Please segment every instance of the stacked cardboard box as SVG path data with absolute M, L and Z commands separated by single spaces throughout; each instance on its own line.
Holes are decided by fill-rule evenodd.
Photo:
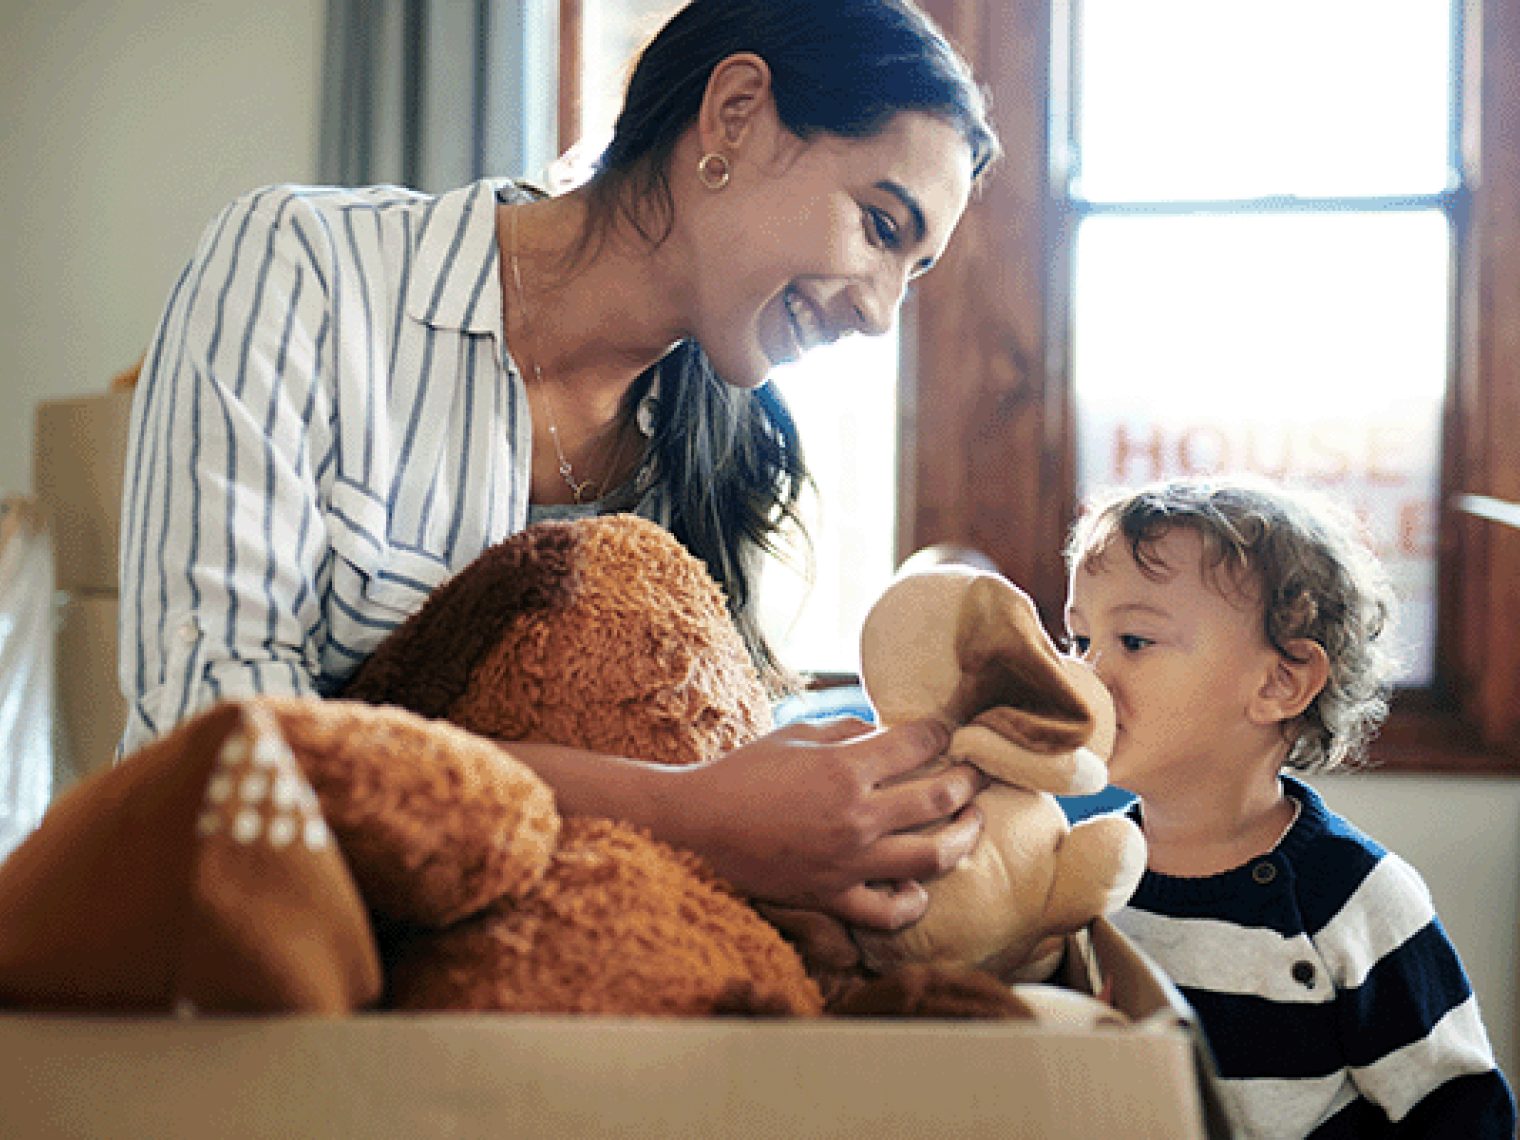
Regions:
M 33 475 L 36 499 L 45 513 L 52 536 L 57 586 L 61 601 L 55 658 L 57 674 L 55 791 L 111 760 L 126 717 L 116 678 L 118 594 L 119 519 L 132 391 L 121 389 L 84 397 L 42 402 L 36 412 Z

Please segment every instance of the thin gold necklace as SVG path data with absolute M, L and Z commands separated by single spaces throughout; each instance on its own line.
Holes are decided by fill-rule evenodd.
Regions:
M 529 359 L 537 388 L 541 395 L 547 422 L 547 429 L 556 454 L 558 472 L 570 490 L 575 504 L 595 501 L 596 495 L 587 496 L 587 490 L 598 490 L 601 484 L 595 479 L 577 480 L 572 466 L 562 446 L 551 393 L 546 385 L 535 351 Z M 531 338 L 531 324 L 520 269 L 518 251 L 518 206 L 511 207 L 512 220 L 509 262 L 520 312 L 525 341 Z

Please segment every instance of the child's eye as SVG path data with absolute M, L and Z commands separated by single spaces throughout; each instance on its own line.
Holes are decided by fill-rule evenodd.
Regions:
M 1070 653 L 1080 657 L 1086 655 L 1090 647 L 1090 640 L 1087 636 L 1071 634 L 1064 638 L 1064 647 Z
M 866 207 L 865 212 L 869 229 L 874 242 L 888 249 L 896 249 L 900 242 L 898 224 L 890 213 L 877 207 Z
M 1136 652 L 1153 644 L 1151 639 L 1136 635 L 1124 634 L 1118 639 L 1123 649 L 1128 652 Z

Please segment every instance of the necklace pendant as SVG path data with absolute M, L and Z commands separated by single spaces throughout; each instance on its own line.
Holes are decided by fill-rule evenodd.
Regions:
M 595 486 L 592 480 L 579 481 L 575 479 L 573 469 L 568 460 L 562 457 L 559 462 L 558 469 L 562 478 L 572 493 L 574 504 L 580 505 L 587 501 L 585 495 L 587 488 Z

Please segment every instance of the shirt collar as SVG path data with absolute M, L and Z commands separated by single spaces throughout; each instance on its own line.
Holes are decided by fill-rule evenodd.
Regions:
M 414 263 L 406 303 L 407 316 L 433 327 L 471 333 L 501 335 L 503 318 L 496 225 L 499 179 L 484 179 L 433 199 L 414 248 Z M 515 189 L 509 185 L 506 191 L 515 198 Z

